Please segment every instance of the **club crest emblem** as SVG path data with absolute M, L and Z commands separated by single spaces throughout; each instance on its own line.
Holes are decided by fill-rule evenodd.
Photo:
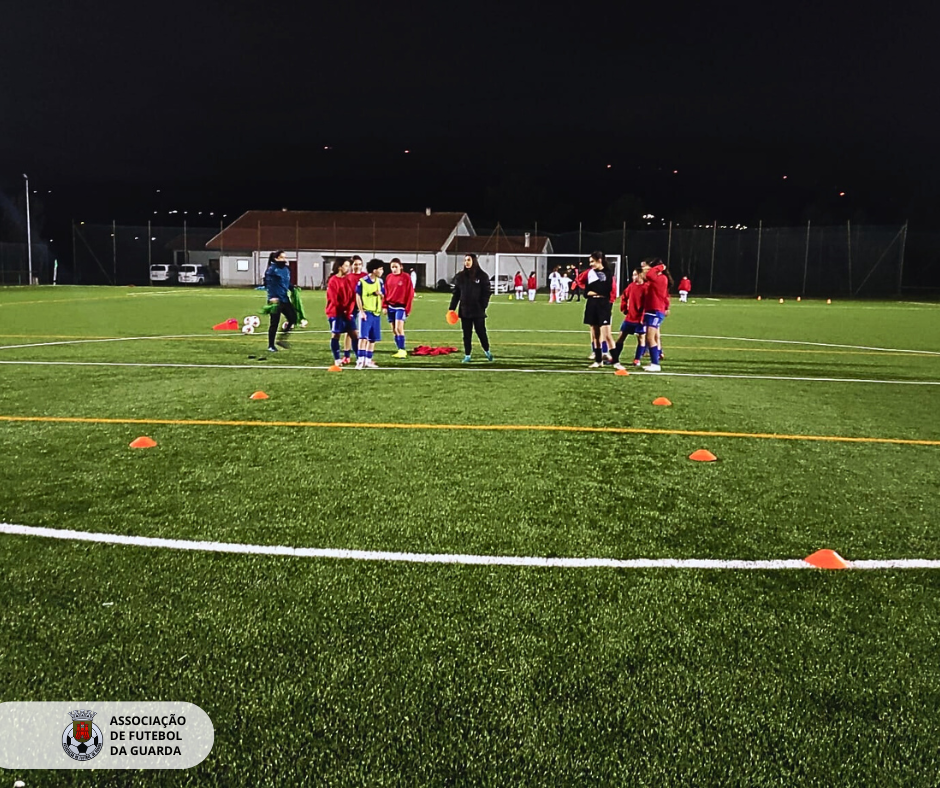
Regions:
M 98 726 L 93 723 L 96 712 L 89 710 L 77 710 L 69 712 L 72 722 L 62 733 L 62 745 L 65 752 L 70 757 L 79 761 L 86 761 L 95 757 L 103 749 L 104 738 Z

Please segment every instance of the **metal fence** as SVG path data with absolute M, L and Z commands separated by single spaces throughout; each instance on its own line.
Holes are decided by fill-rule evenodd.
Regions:
M 777 295 L 885 297 L 901 295 L 906 251 L 907 227 L 859 226 L 848 223 L 844 226 L 806 227 L 723 227 L 719 225 L 683 227 L 671 224 L 658 229 L 550 234 L 555 251 L 587 253 L 595 249 L 623 255 L 632 268 L 645 258 L 657 257 L 666 262 L 675 279 L 686 274 L 692 281 L 694 292 L 734 295 Z
M 696 294 L 897 297 L 907 293 L 932 295 L 940 291 L 940 232 L 908 233 L 907 226 L 865 226 L 848 223 L 841 226 L 766 227 L 682 226 L 671 224 L 642 230 L 622 229 L 603 232 L 575 231 L 559 233 L 544 232 L 541 228 L 478 230 L 478 235 L 523 236 L 526 232 L 551 239 L 553 252 L 587 254 L 595 249 L 622 256 L 631 268 L 647 257 L 663 258 L 675 278 L 688 275 Z M 222 228 L 135 226 L 75 223 L 69 249 L 52 251 L 44 244 L 33 244 L 33 272 L 40 283 L 52 283 L 57 263 L 59 284 L 148 285 L 151 264 L 185 262 L 198 253 L 206 263 L 217 263 L 224 250 L 207 253 L 206 242 Z M 26 244 L 4 243 L 0 245 L 0 284 L 27 284 Z M 366 256 L 372 249 L 343 250 L 339 253 L 358 251 Z M 413 231 L 401 230 L 409 239 Z

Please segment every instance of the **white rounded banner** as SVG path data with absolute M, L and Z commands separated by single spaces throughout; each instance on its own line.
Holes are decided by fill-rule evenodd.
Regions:
M 10 702 L 0 703 L 0 769 L 186 769 L 197 765 L 207 757 L 214 743 L 214 727 L 208 715 L 196 705 L 184 702 Z

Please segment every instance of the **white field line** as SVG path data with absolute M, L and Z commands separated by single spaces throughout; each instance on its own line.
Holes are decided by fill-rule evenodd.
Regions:
M 140 368 L 199 369 L 327 371 L 328 366 L 271 364 L 231 364 L 148 362 L 124 362 L 0 360 L 0 365 L 21 366 L 115 367 Z M 665 377 L 675 377 L 834 383 L 899 385 L 940 386 L 940 380 L 909 380 L 840 378 L 731 374 L 666 372 L 648 373 L 644 371 L 630 370 L 630 375 L 646 378 Z M 462 365 L 444 366 L 385 366 L 372 370 L 363 370 L 368 376 L 384 372 L 447 372 L 464 374 L 473 373 L 508 373 L 558 375 L 600 375 L 611 374 L 610 370 L 491 367 L 482 362 L 472 368 Z M 345 374 L 358 374 L 360 370 L 344 369 Z
M 777 339 L 764 339 L 707 335 L 665 334 L 665 338 L 688 338 L 760 343 L 783 344 L 918 355 L 936 356 L 940 357 L 940 351 L 909 349 Z M 47 342 L 14 344 L 0 346 L 0 350 L 53 346 L 148 340 L 218 338 L 228 337 L 235 341 L 245 337 L 240 331 L 208 333 L 120 337 L 85 339 L 80 338 Z M 585 331 L 570 329 L 488 329 L 488 333 L 528 334 L 573 334 L 584 335 Z M 448 334 L 461 335 L 460 329 L 440 329 L 410 329 L 407 334 Z M 328 335 L 329 330 L 307 329 L 297 329 L 296 334 Z M 263 336 L 263 332 L 259 331 L 257 336 Z
M 192 369 L 253 369 L 319 371 L 326 371 L 328 366 L 275 364 L 260 366 L 256 364 L 204 364 L 157 362 L 86 362 L 64 361 L 16 361 L 0 360 L 1 365 L 96 367 L 163 368 Z M 632 370 L 630 374 L 646 377 L 666 376 L 678 377 L 815 382 L 940 386 L 940 381 L 803 377 L 720 374 L 714 373 L 672 373 L 668 372 L 650 373 Z M 480 365 L 476 367 L 450 366 L 418 366 L 412 365 L 391 367 L 385 366 L 369 371 L 369 375 L 379 372 L 403 372 L 426 371 L 468 373 L 496 373 L 604 375 L 610 372 L 587 369 L 570 370 L 560 369 L 537 369 L 494 367 Z
M 0 533 L 13 535 L 105 544 L 169 549 L 187 551 L 292 557 L 404 563 L 553 568 L 668 569 L 757 570 L 813 569 L 812 565 L 801 559 L 744 560 L 726 559 L 627 559 L 423 553 L 357 550 L 330 548 L 312 548 L 185 540 L 97 533 L 0 523 Z M 940 560 L 922 559 L 848 561 L 848 567 L 856 569 L 939 569 Z

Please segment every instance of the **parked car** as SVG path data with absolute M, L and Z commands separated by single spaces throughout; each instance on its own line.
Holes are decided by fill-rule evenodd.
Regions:
M 491 284 L 494 294 L 510 293 L 510 277 L 504 274 L 500 274 L 497 281 L 495 276 L 490 277 Z
M 192 264 L 185 264 L 180 267 L 179 276 L 179 282 L 183 284 L 217 284 L 218 278 L 214 271 L 204 265 Z
M 152 264 L 150 267 L 150 281 L 152 285 L 171 284 L 177 284 L 179 277 L 179 270 L 175 265 L 169 264 Z

